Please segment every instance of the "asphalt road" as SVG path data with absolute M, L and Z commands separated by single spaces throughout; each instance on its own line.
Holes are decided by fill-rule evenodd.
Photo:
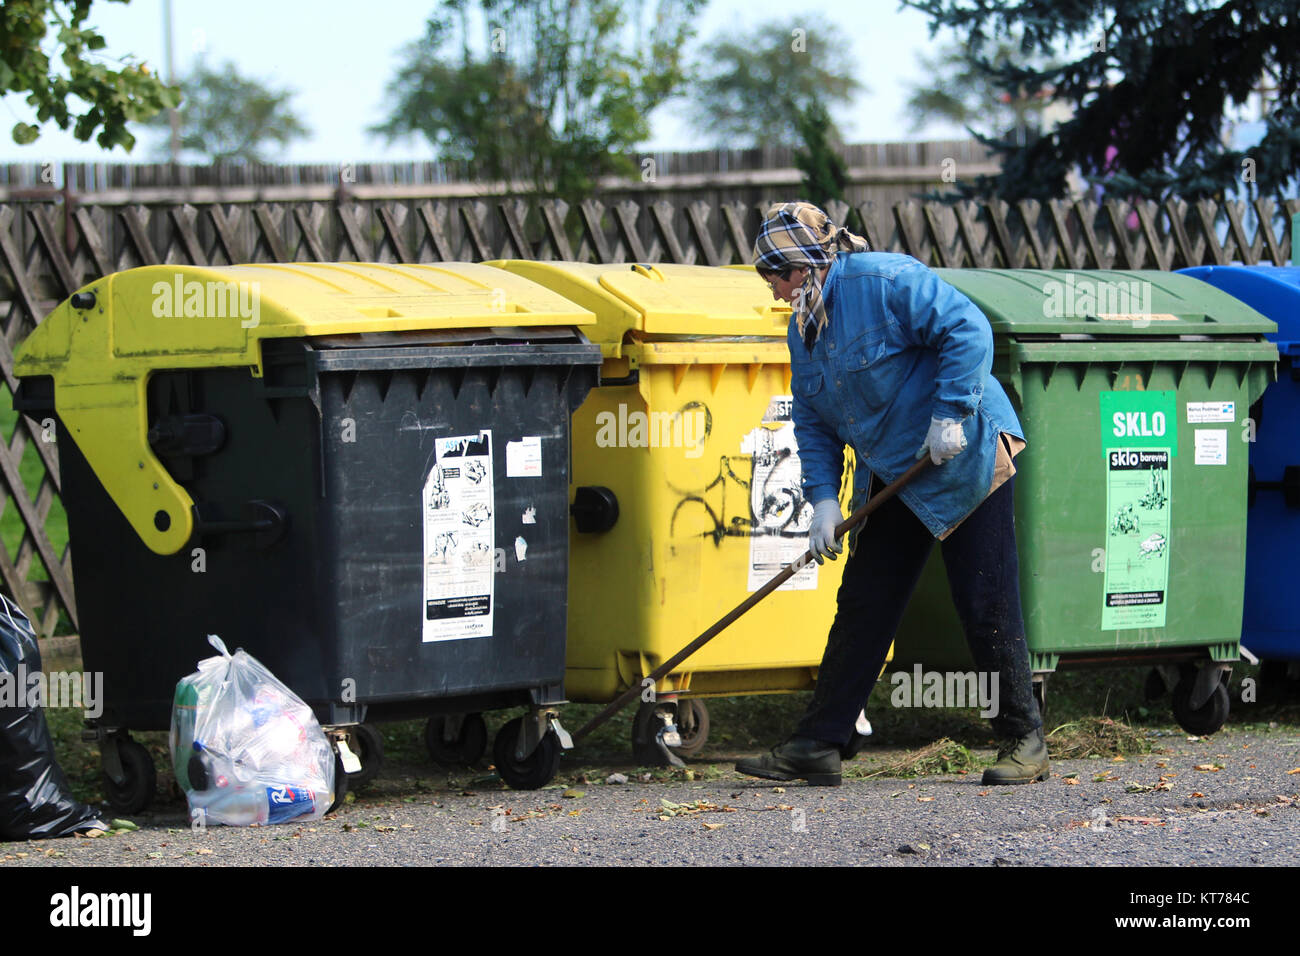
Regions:
M 181 800 L 132 818 L 140 828 L 97 838 L 0 844 L 0 864 L 6 868 L 57 867 L 424 865 L 707 865 L 1038 866 L 1070 865 L 1141 866 L 1295 865 L 1300 859 L 1300 738 L 1287 729 L 1223 731 L 1209 740 L 1173 735 L 1155 742 L 1164 752 L 1126 758 L 1057 761 L 1047 783 L 987 789 L 977 774 L 900 779 L 847 779 L 841 788 L 777 785 L 737 775 L 723 763 L 694 766 L 692 781 L 680 771 L 645 780 L 635 768 L 584 765 L 578 756 L 563 766 L 554 788 L 531 792 L 510 791 L 483 775 L 418 780 L 395 769 L 329 817 L 309 824 L 191 830 Z M 603 782 L 615 769 L 631 777 L 624 785 Z

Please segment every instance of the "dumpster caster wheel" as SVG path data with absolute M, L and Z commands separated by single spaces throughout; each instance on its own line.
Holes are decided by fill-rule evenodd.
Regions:
M 429 718 L 425 727 L 425 744 L 431 759 L 441 765 L 460 765 L 473 766 L 486 754 L 488 737 L 486 723 L 481 713 L 464 714 L 459 732 L 454 739 L 448 741 L 446 731 L 448 717 L 440 715 Z
M 640 704 L 633 720 L 631 738 L 634 759 L 640 766 L 685 766 L 675 753 L 681 749 L 683 739 L 676 726 L 678 704 L 674 701 L 660 701 Z M 663 713 L 669 714 L 670 723 L 665 724 Z M 660 734 L 670 726 L 674 729 L 664 733 L 662 740 Z
M 682 743 L 675 748 L 678 754 L 684 757 L 692 757 L 698 754 L 708 741 L 710 729 L 710 716 L 703 700 L 696 698 L 688 698 L 679 702 L 677 713 L 677 724 Z
M 498 733 L 494 742 L 493 753 L 499 776 L 514 790 L 533 790 L 541 788 L 553 778 L 558 769 L 562 749 L 557 734 L 552 730 L 547 731 L 532 754 L 520 759 L 516 757 L 515 750 L 525 718 L 512 719 Z
M 344 803 L 349 787 L 349 775 L 343 765 L 340 755 L 335 750 L 334 759 L 334 792 L 333 799 L 325 815 L 332 813 Z
M 359 724 L 349 728 L 348 739 L 349 747 L 361 762 L 361 770 L 352 774 L 347 774 L 347 784 L 350 789 L 369 783 L 378 775 L 384 760 L 384 748 L 382 735 L 374 726 L 367 724 Z
M 1210 735 L 1222 728 L 1228 716 L 1230 703 L 1227 687 L 1221 682 L 1216 685 L 1209 699 L 1199 709 L 1192 709 L 1190 700 L 1196 679 L 1183 676 L 1174 688 L 1173 699 L 1173 713 L 1178 723 L 1186 732 L 1200 736 Z
M 145 747 L 133 740 L 125 738 L 116 743 L 125 779 L 121 785 L 114 782 L 107 772 L 103 772 L 102 783 L 107 803 L 114 809 L 127 815 L 142 811 L 152 801 L 156 785 L 156 770 L 152 759 Z

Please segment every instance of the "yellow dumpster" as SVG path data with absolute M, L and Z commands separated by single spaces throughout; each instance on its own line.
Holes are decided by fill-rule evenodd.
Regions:
M 806 549 L 812 505 L 803 499 L 791 416 L 789 355 L 785 338 L 791 311 L 752 270 L 679 265 L 608 265 L 512 260 L 489 263 L 536 282 L 597 316 L 584 331 L 603 351 L 601 381 L 574 414 L 572 483 L 575 487 L 565 685 L 569 700 L 607 703 L 677 651 Z M 709 721 L 700 697 L 808 690 L 813 685 L 833 613 L 843 561 L 809 566 L 654 687 L 645 686 L 633 733 L 634 753 L 645 763 L 696 753 L 705 742 Z

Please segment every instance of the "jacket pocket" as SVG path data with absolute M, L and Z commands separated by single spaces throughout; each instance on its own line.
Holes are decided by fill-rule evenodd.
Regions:
M 846 349 L 844 361 L 846 372 L 853 382 L 854 388 L 865 400 L 870 407 L 878 407 L 888 404 L 896 397 L 901 378 L 901 369 L 898 356 L 890 352 L 883 328 L 879 333 L 870 333 L 860 338 Z
M 802 399 L 810 399 L 821 391 L 823 386 L 823 374 L 820 370 L 796 371 L 792 378 L 792 385 Z

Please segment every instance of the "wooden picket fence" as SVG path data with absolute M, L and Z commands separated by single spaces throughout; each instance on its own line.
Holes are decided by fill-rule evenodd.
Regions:
M 81 286 L 109 273 L 147 264 L 225 265 L 246 262 L 337 261 L 420 262 L 513 258 L 722 265 L 747 261 L 766 204 L 649 201 L 587 202 L 573 208 L 560 201 L 410 199 L 402 200 L 130 205 L 48 200 L 0 205 L 0 369 L 10 393 L 16 386 L 13 351 L 50 310 Z M 1286 262 L 1291 254 L 1290 218 L 1300 212 L 1300 200 L 1250 202 L 1140 204 L 1069 201 L 941 205 L 908 200 L 891 206 L 831 204 L 830 216 L 865 236 L 874 249 L 905 252 L 935 267 L 1168 270 L 1203 264 Z M 78 628 L 69 550 L 56 545 L 47 528 L 61 521 L 60 482 L 56 448 L 37 424 L 19 416 L 1 443 L 0 580 L 42 633 Z

